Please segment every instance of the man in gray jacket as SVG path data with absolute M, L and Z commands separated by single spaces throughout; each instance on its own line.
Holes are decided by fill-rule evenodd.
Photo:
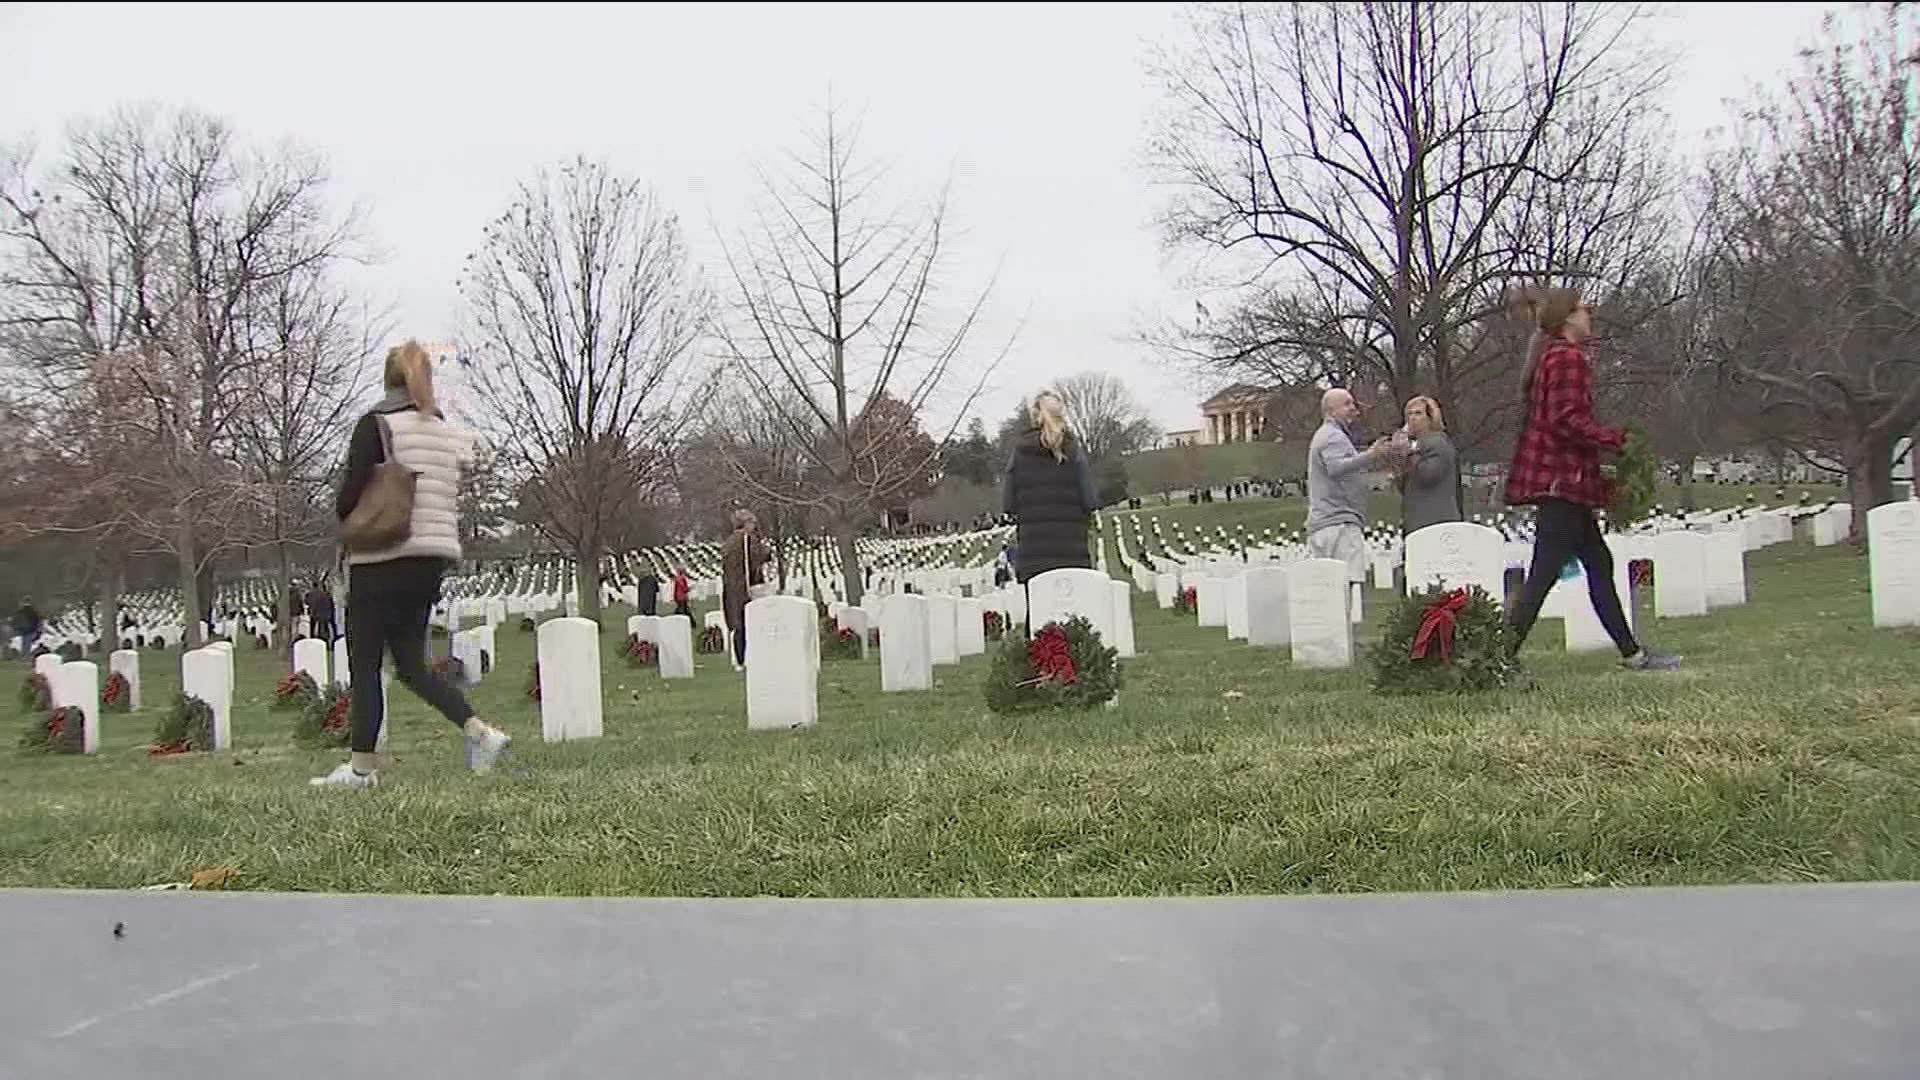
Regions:
M 1404 435 L 1378 440 L 1366 451 L 1357 450 L 1350 427 L 1359 419 L 1359 407 L 1348 390 L 1337 388 L 1326 391 L 1322 400 L 1323 423 L 1312 438 L 1308 455 L 1308 494 L 1307 545 L 1311 557 L 1340 560 L 1346 564 L 1349 583 L 1365 580 L 1367 559 L 1364 529 L 1368 493 L 1367 472 L 1387 470 L 1407 453 Z

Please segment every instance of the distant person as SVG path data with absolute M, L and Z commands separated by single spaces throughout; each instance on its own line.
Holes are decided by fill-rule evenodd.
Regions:
M 1458 470 L 1456 450 L 1445 431 L 1440 406 L 1432 397 L 1416 396 L 1406 403 L 1404 417 L 1410 455 L 1403 464 L 1403 514 L 1406 532 L 1410 533 L 1431 525 L 1462 520 L 1458 497 Z
M 28 658 L 32 657 L 43 630 L 45 621 L 32 602 L 31 597 L 23 597 L 21 605 L 14 614 L 12 624 L 15 635 L 20 638 L 21 656 Z
M 316 582 L 306 595 L 306 607 L 309 618 L 310 636 L 327 643 L 329 647 L 338 635 L 334 598 L 324 582 Z
M 671 596 L 675 609 L 673 613 L 691 618 L 692 613 L 689 605 L 690 599 L 690 583 L 686 569 L 682 567 L 677 569 L 673 578 Z
M 636 588 L 638 613 L 644 615 L 656 615 L 661 583 L 653 568 L 648 566 L 639 578 Z
M 374 787 L 377 781 L 379 731 L 384 720 L 384 698 L 380 674 L 384 655 L 392 656 L 397 678 L 461 730 L 469 740 L 471 768 L 487 773 L 510 742 L 508 735 L 476 718 L 462 691 L 428 667 L 426 660 L 428 622 L 448 568 L 460 559 L 457 495 L 466 439 L 443 418 L 435 404 L 429 356 L 418 343 L 410 341 L 387 352 L 383 381 L 387 394 L 352 429 L 344 477 L 336 498 L 336 514 L 343 522 L 358 505 L 382 463 L 399 464 L 416 476 L 408 538 L 383 550 L 347 552 L 347 650 L 351 685 L 350 760 L 309 783 L 323 787 Z
M 1002 484 L 1003 510 L 1017 522 L 1013 554 L 1015 579 L 1023 585 L 1038 575 L 1054 569 L 1091 567 L 1087 534 L 1099 499 L 1083 444 L 1070 432 L 1063 400 L 1050 390 L 1035 395 L 1028 409 L 1029 427 L 1015 442 Z
M 1308 452 L 1308 489 L 1307 547 L 1311 557 L 1343 561 L 1350 585 L 1365 581 L 1367 554 L 1364 527 L 1369 487 L 1366 475 L 1371 471 L 1384 471 L 1405 458 L 1405 437 L 1377 440 L 1367 451 L 1360 451 L 1354 442 L 1353 427 L 1360 415 L 1359 406 L 1349 391 L 1337 387 L 1324 392 L 1321 405 L 1323 422 L 1310 441 Z
M 1014 579 L 1011 545 L 1004 545 L 996 559 L 994 569 L 994 582 L 996 588 L 1003 587 Z
M 724 618 L 733 642 L 735 668 L 744 667 L 747 647 L 745 607 L 765 583 L 765 566 L 771 556 L 764 539 L 759 534 L 754 513 L 741 508 L 732 515 L 733 531 L 721 554 L 723 588 L 722 597 Z
M 1585 344 L 1591 336 L 1592 310 L 1574 289 L 1524 289 L 1514 299 L 1514 314 L 1524 309 L 1538 324 L 1528 350 L 1522 384 L 1526 411 L 1505 488 L 1506 504 L 1536 506 L 1536 528 L 1530 567 L 1510 614 L 1512 648 L 1516 654 L 1533 627 L 1547 595 L 1571 558 L 1584 567 L 1592 607 L 1621 654 L 1623 667 L 1637 671 L 1666 671 L 1678 668 L 1681 658 L 1646 649 L 1635 639 L 1614 585 L 1614 561 L 1594 513 L 1611 502 L 1612 486 L 1602 471 L 1601 452 L 1618 450 L 1624 443 L 1624 432 L 1598 423 L 1592 413 L 1592 384 Z

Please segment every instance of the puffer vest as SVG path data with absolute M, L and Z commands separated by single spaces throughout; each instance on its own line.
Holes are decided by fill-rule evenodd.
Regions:
M 462 553 L 458 531 L 458 490 L 461 462 L 467 458 L 470 441 L 466 431 L 440 418 L 409 409 L 379 414 L 390 426 L 394 459 L 417 475 L 411 519 L 411 534 L 405 542 L 385 550 L 349 553 L 348 564 L 379 563 L 407 557 L 429 556 L 458 561 Z

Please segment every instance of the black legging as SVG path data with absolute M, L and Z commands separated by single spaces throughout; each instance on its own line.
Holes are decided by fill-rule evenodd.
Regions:
M 1539 611 L 1569 558 L 1577 558 L 1585 571 L 1592 607 L 1623 657 L 1631 657 L 1640 651 L 1614 587 L 1614 561 L 1591 509 L 1563 500 L 1545 500 L 1538 506 L 1531 564 L 1510 616 L 1513 650 L 1517 653 L 1538 618 Z
M 461 691 L 429 668 L 426 662 L 426 640 L 431 610 L 439 598 L 446 560 L 428 557 L 413 557 L 350 566 L 346 617 L 348 662 L 351 681 L 351 750 L 367 754 L 375 751 L 385 712 L 380 677 L 383 654 L 392 654 L 397 678 L 459 728 L 474 714 Z

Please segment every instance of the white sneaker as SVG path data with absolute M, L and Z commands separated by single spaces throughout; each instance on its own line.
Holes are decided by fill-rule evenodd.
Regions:
M 350 763 L 342 763 L 326 775 L 309 779 L 309 785 L 316 787 L 339 787 L 372 788 L 378 785 L 377 773 L 361 773 L 354 771 Z
M 508 750 L 511 740 L 506 733 L 497 729 L 490 729 L 488 733 L 478 738 L 468 738 L 468 766 L 475 774 L 486 774 L 492 770 L 500 756 Z

